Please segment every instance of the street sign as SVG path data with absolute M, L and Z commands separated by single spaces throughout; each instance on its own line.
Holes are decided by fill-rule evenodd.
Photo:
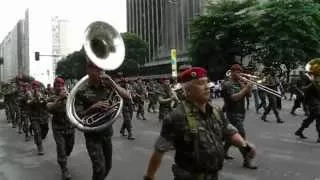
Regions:
M 172 72 L 172 77 L 177 77 L 177 64 L 176 53 L 176 49 L 171 49 L 171 58 Z

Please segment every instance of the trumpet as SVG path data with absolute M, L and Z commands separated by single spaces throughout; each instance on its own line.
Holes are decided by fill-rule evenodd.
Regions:
M 265 81 L 261 78 L 250 74 L 240 73 L 240 79 L 246 82 L 248 82 L 254 85 L 255 85 L 261 90 L 265 92 L 281 98 L 283 96 L 279 92 L 266 86 L 265 86 L 261 84 Z M 231 76 L 231 70 L 229 70 L 226 73 L 226 75 L 229 79 Z M 254 79 L 256 80 L 251 80 Z

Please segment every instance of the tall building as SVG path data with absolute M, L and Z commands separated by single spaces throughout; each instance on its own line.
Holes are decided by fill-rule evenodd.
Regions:
M 23 47 L 24 49 L 23 42 L 24 40 L 23 35 L 24 27 L 23 29 L 24 24 L 24 20 L 20 20 L 15 26 L 7 35 L 3 40 L 1 43 L 1 52 L 0 54 L 4 61 L 2 65 L 1 64 L 0 75 L 0 80 L 2 81 L 6 81 L 16 76 L 17 74 L 26 72 L 25 64 L 25 60 L 23 56 Z
M 52 18 L 52 55 L 56 55 L 56 57 L 53 57 L 53 68 L 52 66 L 54 74 L 57 66 L 58 61 L 61 60 L 62 57 L 66 56 L 76 50 L 72 45 L 71 42 L 72 39 L 70 39 L 72 31 L 70 27 L 70 21 L 64 19 L 60 19 L 58 16 L 56 16 Z
M 149 45 L 149 56 L 145 62 L 145 66 L 150 66 L 161 65 L 170 63 L 170 50 L 174 48 L 177 50 L 177 61 L 183 62 L 188 60 L 187 51 L 188 53 L 188 41 L 190 34 L 189 23 L 192 18 L 202 13 L 204 8 L 204 0 L 127 0 L 127 25 L 128 31 L 136 34 Z

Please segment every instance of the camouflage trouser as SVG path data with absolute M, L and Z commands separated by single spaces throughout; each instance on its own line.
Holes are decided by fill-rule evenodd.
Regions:
M 245 139 L 246 137 L 246 135 L 243 123 L 245 118 L 245 114 L 243 113 L 228 113 L 227 111 L 227 117 L 229 121 L 233 126 L 237 128 L 240 135 Z M 232 145 L 230 140 L 227 139 L 225 142 L 224 146 L 224 150 L 227 155 L 229 149 Z M 246 155 L 239 149 L 240 153 L 244 156 Z
M 149 95 L 149 101 L 148 110 L 150 113 L 151 108 L 153 111 L 153 113 L 156 109 L 157 100 L 157 96 L 153 94 Z
M 162 121 L 165 117 L 167 115 L 171 112 L 171 108 L 162 106 L 163 105 L 160 105 L 159 110 L 159 114 L 158 118 L 159 116 L 159 121 Z
M 12 118 L 11 119 L 10 107 L 8 103 L 6 103 L 5 108 L 5 112 L 6 118 L 9 124 L 9 122 L 10 122 Z
M 21 123 L 22 129 L 25 134 L 26 137 L 29 137 L 30 127 L 30 117 L 28 111 L 26 111 L 22 110 L 21 113 Z
M 126 129 L 129 135 L 132 133 L 132 124 L 131 122 L 133 114 L 133 110 L 127 109 L 128 108 L 123 108 L 122 113 L 123 117 L 123 121 L 121 129 L 120 133 L 121 132 L 125 132 Z
M 91 135 L 85 134 L 86 143 L 86 147 L 92 163 L 92 167 L 93 171 L 92 180 L 105 180 L 111 169 L 112 163 L 112 146 L 111 137 L 105 136 L 101 136 Z
M 34 143 L 38 146 L 42 146 L 42 139 L 43 141 L 46 137 L 48 133 L 49 128 L 48 123 L 45 123 L 41 122 L 41 120 L 34 118 L 31 117 L 31 127 L 33 131 L 34 139 Z
M 62 169 L 66 168 L 67 164 L 67 159 L 68 157 L 71 153 L 73 149 L 75 140 L 75 131 L 74 129 L 60 130 L 54 129 L 52 130 L 54 139 L 56 143 L 57 161 L 60 166 Z
M 214 173 L 208 174 L 197 175 L 190 173 L 187 171 L 181 168 L 176 165 L 173 165 L 172 168 L 173 173 L 174 177 L 174 180 L 218 180 L 218 172 Z
M 143 119 L 144 117 L 144 112 L 145 114 L 144 109 L 144 101 L 143 100 L 139 100 L 137 103 L 137 110 L 136 117 L 139 118 L 139 114 Z

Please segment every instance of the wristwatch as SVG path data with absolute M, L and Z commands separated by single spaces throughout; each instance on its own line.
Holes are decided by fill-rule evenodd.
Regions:
M 143 180 L 152 180 L 152 178 L 145 176 L 144 176 Z

